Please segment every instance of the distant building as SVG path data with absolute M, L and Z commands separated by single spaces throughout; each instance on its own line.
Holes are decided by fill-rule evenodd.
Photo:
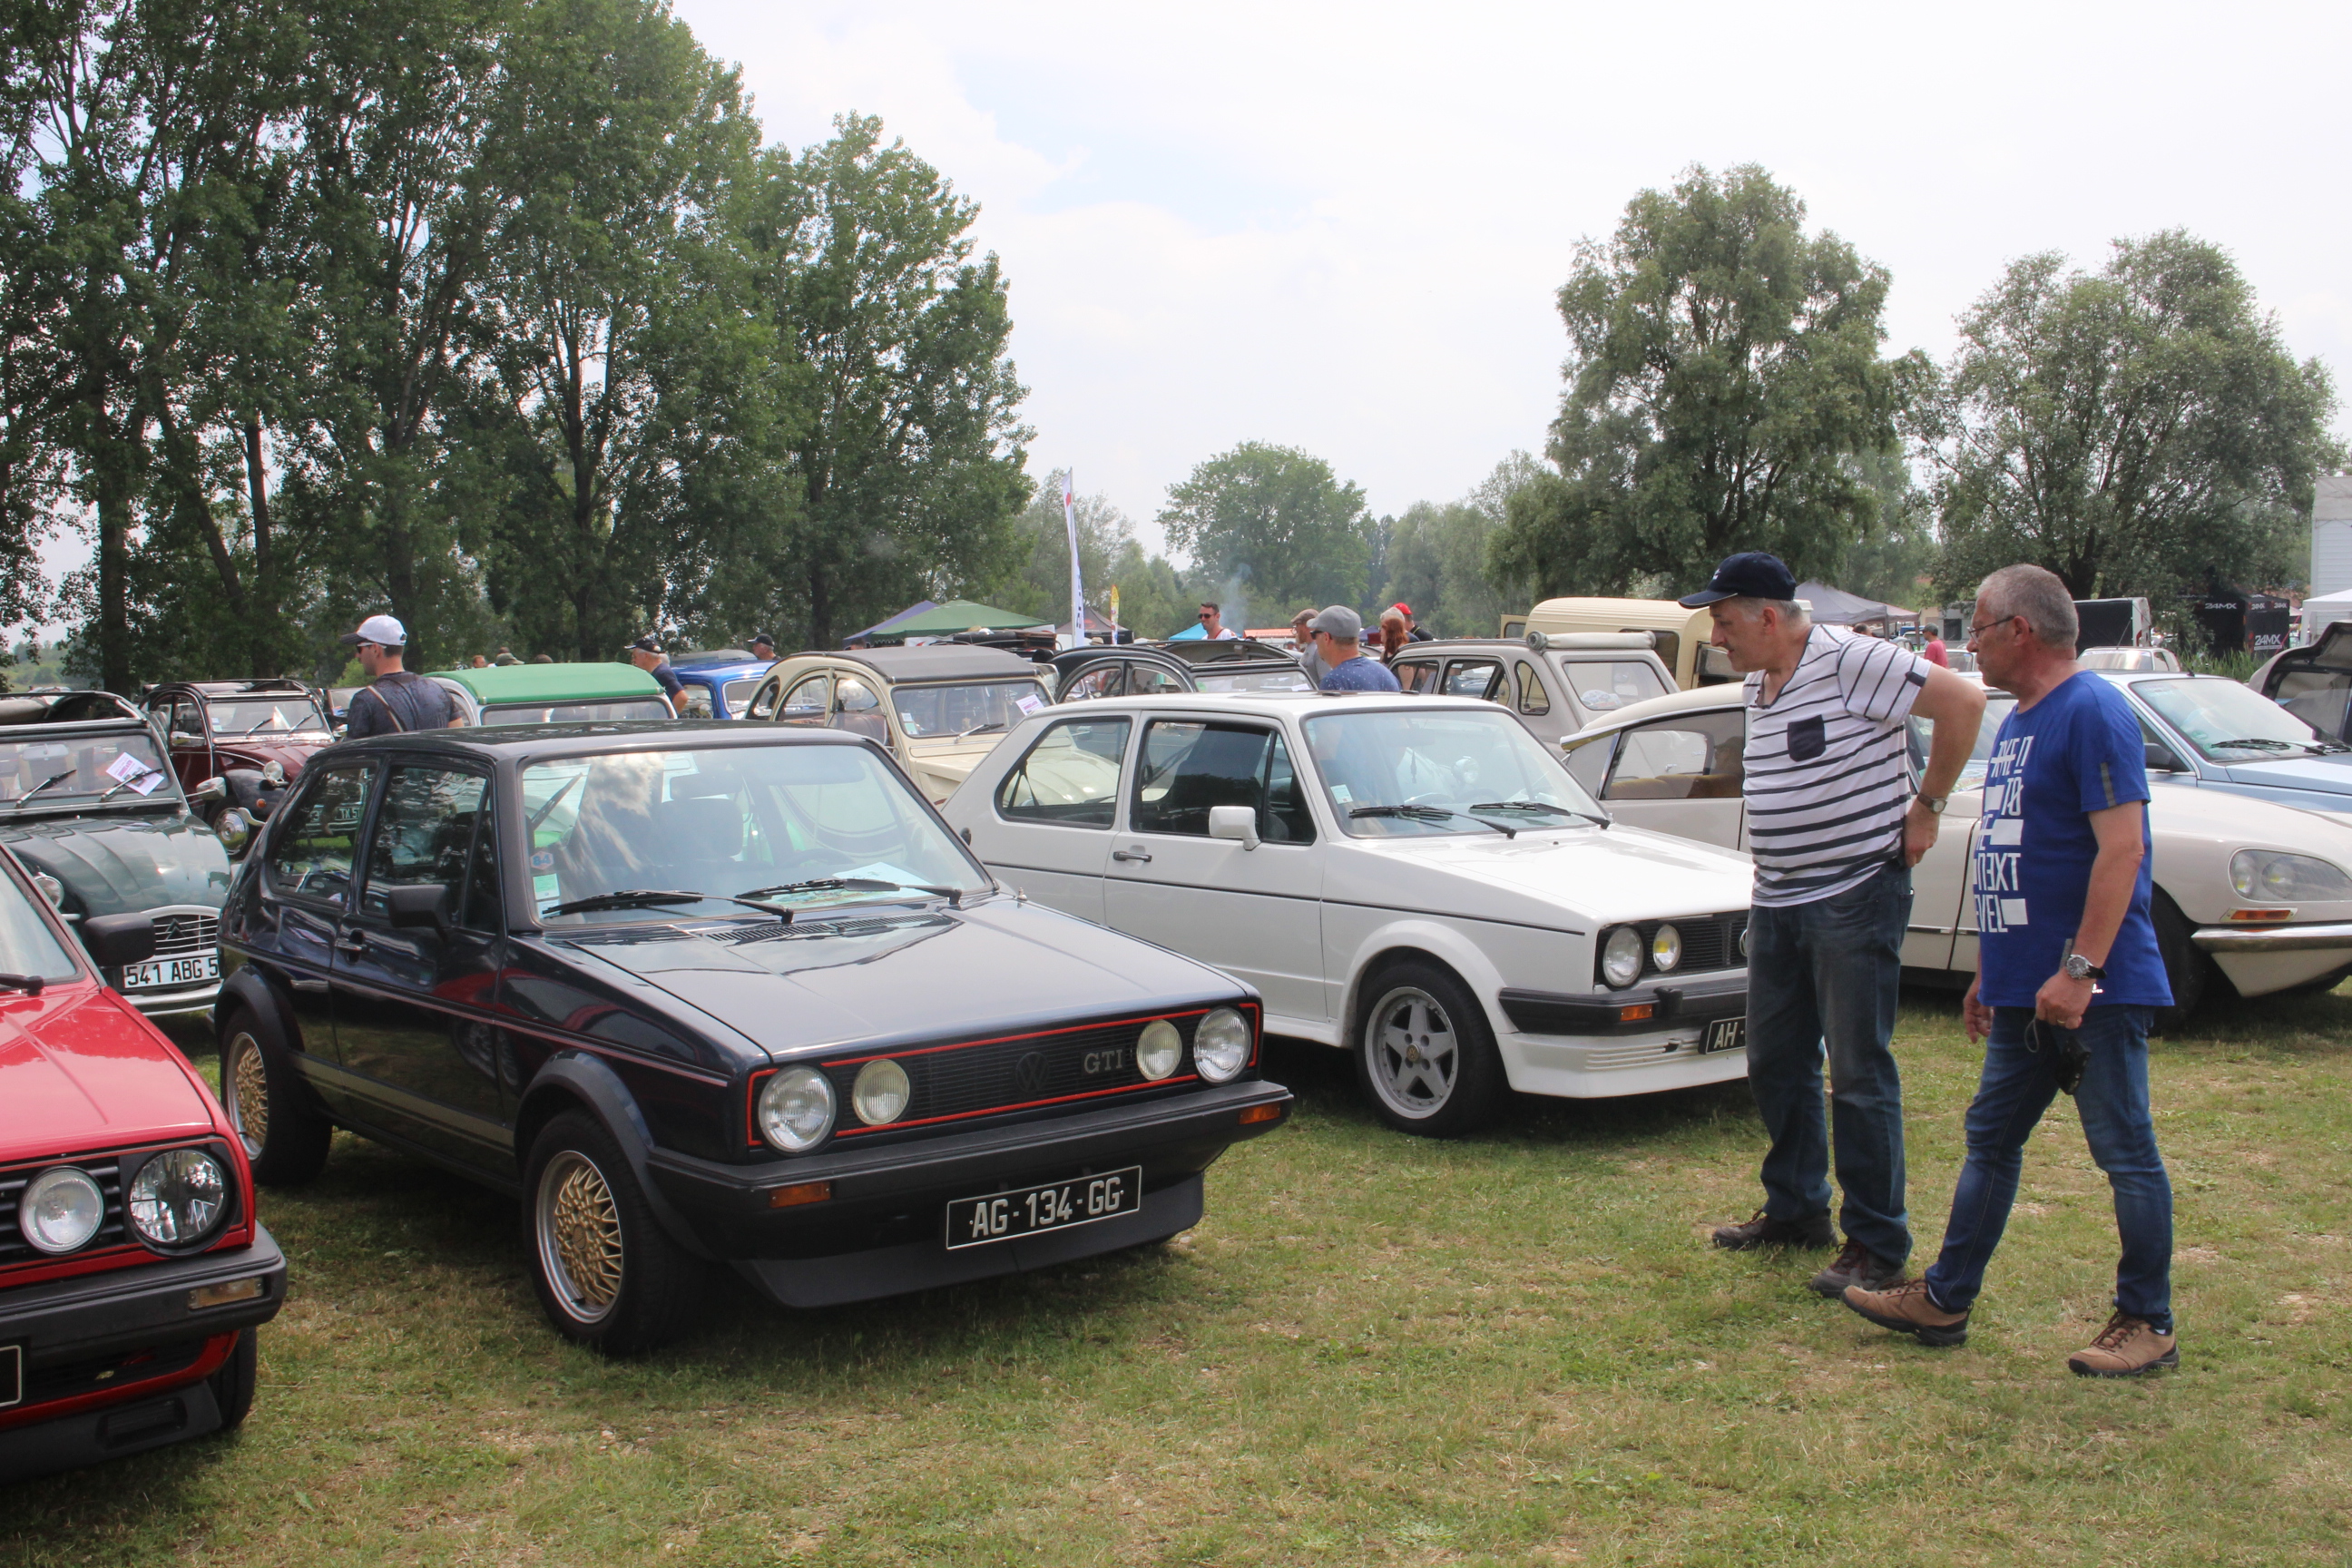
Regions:
M 2315 597 L 2352 589 L 2352 473 L 2321 475 L 2316 481 L 2313 515 L 2310 581 L 2306 596 Z

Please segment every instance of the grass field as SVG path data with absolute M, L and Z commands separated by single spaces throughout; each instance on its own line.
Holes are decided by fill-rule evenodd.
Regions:
M 814 1315 L 770 1310 L 730 1285 L 699 1337 L 644 1363 L 604 1363 L 548 1331 L 524 1279 L 512 1204 L 347 1138 L 315 1188 L 265 1196 L 265 1215 L 292 1260 L 289 1304 L 263 1338 L 260 1397 L 242 1433 L 0 1492 L 0 1563 L 2279 1563 L 2352 1561 L 2352 1358 L 2342 1306 L 2351 1265 L 2352 994 L 2225 1009 L 2155 1054 L 2158 1130 L 2179 1193 L 2180 1372 L 2145 1384 L 2074 1379 L 2062 1363 L 2104 1320 L 2115 1245 L 2104 1188 L 2063 1100 L 2030 1149 L 2025 1193 L 1965 1348 L 1937 1352 L 1895 1339 L 1801 1288 L 1819 1254 L 1735 1258 L 1704 1245 L 1704 1226 L 1752 1209 L 1759 1134 L 1744 1085 L 1629 1102 L 1526 1102 L 1492 1135 L 1448 1145 L 1391 1135 L 1361 1110 L 1335 1053 L 1278 1049 L 1273 1073 L 1300 1091 L 1297 1121 L 1213 1169 L 1206 1223 L 1172 1245 L 1005 1281 Z M 1897 1043 L 1906 1071 L 1915 1222 L 1924 1248 L 1939 1236 L 1977 1062 L 1948 1001 L 1910 997 Z

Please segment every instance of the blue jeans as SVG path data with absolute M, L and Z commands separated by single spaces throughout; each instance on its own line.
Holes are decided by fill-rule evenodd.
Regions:
M 2149 1106 L 2147 1041 L 2151 1008 L 2103 1005 L 2090 1009 L 2077 1036 L 2090 1056 L 2074 1099 L 2090 1152 L 2109 1180 L 2122 1248 L 2114 1300 L 2118 1309 L 2170 1332 L 2169 1265 L 2173 1244 L 2171 1189 L 2156 1142 Z M 2020 1180 L 2023 1146 L 2058 1091 L 2048 1052 L 2029 1050 L 2026 1042 L 2032 1007 L 1997 1007 L 1978 1091 L 1966 1114 L 1967 1152 L 1940 1256 L 1927 1276 L 1930 1298 L 1948 1311 L 1969 1310 L 2013 1205 Z
M 1902 1263 L 1909 1254 L 1900 1077 L 1889 1047 L 1899 995 L 1901 948 L 1912 903 L 1909 869 L 1891 865 L 1857 888 L 1826 899 L 1791 906 L 1754 908 L 1749 927 L 1748 1052 L 1750 1084 L 1771 1143 L 1760 1171 L 1769 1215 L 1793 1222 L 1828 1213 L 1831 1131 L 1834 1131 L 1837 1179 L 1844 1196 L 1839 1217 L 1845 1235 L 1888 1262 Z M 1824 1116 L 1822 1067 L 1826 1054 L 1832 1110 Z

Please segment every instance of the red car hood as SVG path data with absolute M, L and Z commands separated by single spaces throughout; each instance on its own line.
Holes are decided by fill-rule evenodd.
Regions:
M 90 984 L 47 988 L 39 998 L 14 994 L 0 1002 L 0 1163 L 213 1131 L 215 1125 L 210 1103 L 180 1055 L 144 1021 L 128 1014 Z
M 254 737 L 215 742 L 213 750 L 219 768 L 245 767 L 258 770 L 272 761 L 278 762 L 289 779 L 299 775 L 310 757 L 331 742 L 326 739 L 304 742 L 273 741 Z

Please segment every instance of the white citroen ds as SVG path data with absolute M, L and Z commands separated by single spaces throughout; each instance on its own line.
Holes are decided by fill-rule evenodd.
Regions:
M 1268 1030 L 1350 1049 L 1370 1103 L 1393 1127 L 1439 1137 L 1468 1132 L 1494 1113 L 1506 1090 L 1591 1098 L 1675 1089 L 1744 1076 L 1745 946 L 1751 874 L 1748 857 L 1615 823 L 1507 710 L 1470 699 L 1302 693 L 1118 698 L 1048 710 L 1013 731 L 940 808 L 1000 878 L 1040 901 L 1204 961 L 1258 988 Z

